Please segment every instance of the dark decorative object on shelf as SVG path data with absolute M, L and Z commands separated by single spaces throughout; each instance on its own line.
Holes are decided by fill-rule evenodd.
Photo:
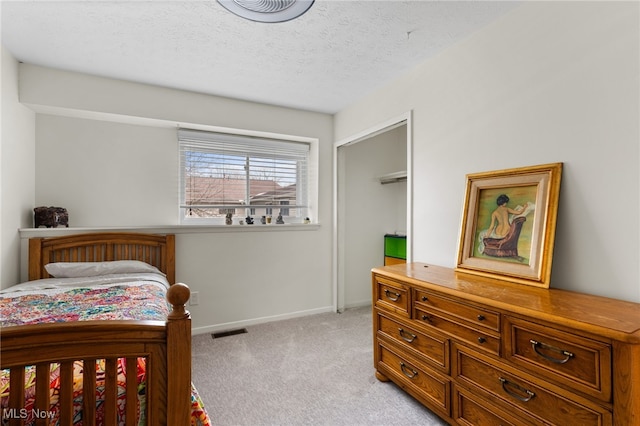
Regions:
M 46 227 L 46 228 L 69 227 L 68 220 L 68 213 L 66 209 L 61 207 L 50 207 L 42 206 L 34 208 L 34 222 L 36 228 Z
M 233 223 L 232 213 L 227 213 L 225 219 L 225 224 L 228 225 L 232 225 Z
M 250 216 L 248 216 L 245 218 L 246 222 L 247 225 L 251 225 L 254 224 L 253 218 Z
M 278 215 L 276 220 L 276 224 L 283 224 L 285 223 L 281 213 L 278 214 L 280 215 Z

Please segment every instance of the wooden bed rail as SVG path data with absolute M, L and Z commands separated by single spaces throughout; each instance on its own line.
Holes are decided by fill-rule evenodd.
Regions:
M 10 425 L 22 425 L 25 421 L 18 415 L 25 406 L 25 372 L 27 368 L 35 368 L 35 410 L 46 414 L 50 409 L 50 371 L 54 365 L 59 365 L 60 376 L 59 405 L 60 425 L 71 425 L 73 417 L 73 362 L 83 361 L 83 425 L 94 425 L 96 405 L 96 361 L 103 360 L 105 367 L 104 387 L 105 391 L 105 425 L 116 424 L 117 377 L 116 364 L 119 359 L 125 359 L 126 371 L 137 371 L 137 360 L 144 357 L 146 365 L 146 424 L 151 426 L 190 425 L 191 365 L 191 317 L 185 306 L 190 296 L 189 287 L 179 283 L 172 286 L 167 293 L 167 298 L 173 308 L 166 322 L 158 321 L 83 321 L 6 327 L 1 330 L 1 347 L 0 368 L 10 370 L 9 406 L 3 409 L 3 417 L 8 418 Z M 136 415 L 138 391 L 137 374 L 126 374 L 126 425 L 137 425 Z M 38 426 L 48 424 L 46 417 L 35 421 Z

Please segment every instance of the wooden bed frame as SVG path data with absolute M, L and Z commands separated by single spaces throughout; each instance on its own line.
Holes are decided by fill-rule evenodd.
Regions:
M 107 261 L 114 260 L 140 260 L 157 267 L 166 274 L 171 285 L 166 298 L 173 307 L 166 321 L 85 321 L 18 326 L 3 328 L 0 335 L 0 369 L 10 369 L 10 384 L 9 407 L 19 410 L 25 407 L 24 390 L 25 366 L 36 365 L 36 410 L 49 411 L 49 373 L 52 363 L 60 363 L 61 380 L 59 400 L 61 425 L 71 425 L 73 414 L 73 362 L 79 360 L 89 363 L 104 359 L 106 366 L 106 378 L 105 425 L 116 425 L 117 358 L 126 358 L 127 367 L 134 371 L 137 358 L 146 358 L 146 411 L 147 425 L 189 425 L 191 413 L 191 317 L 185 307 L 190 295 L 189 288 L 183 284 L 175 284 L 175 236 L 131 233 L 94 233 L 47 238 L 32 238 L 29 242 L 29 280 L 49 277 L 43 266 L 51 262 Z M 83 380 L 83 425 L 95 425 L 95 372 L 85 368 Z M 126 413 L 126 425 L 136 425 L 136 419 L 137 384 L 132 380 L 127 382 Z M 23 425 L 25 420 L 15 418 L 10 420 L 9 425 Z

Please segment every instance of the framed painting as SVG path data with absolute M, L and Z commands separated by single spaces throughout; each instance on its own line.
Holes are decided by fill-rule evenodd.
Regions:
M 456 271 L 491 277 L 544 288 L 549 288 L 562 167 L 562 162 L 542 165 L 471 174 L 466 175 L 467 180 Z

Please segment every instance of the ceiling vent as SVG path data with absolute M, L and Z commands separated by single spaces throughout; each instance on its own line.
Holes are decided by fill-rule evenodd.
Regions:
M 274 23 L 283 22 L 295 19 L 305 13 L 313 4 L 315 0 L 217 0 L 225 8 L 236 15 L 252 21 L 270 23 Z

